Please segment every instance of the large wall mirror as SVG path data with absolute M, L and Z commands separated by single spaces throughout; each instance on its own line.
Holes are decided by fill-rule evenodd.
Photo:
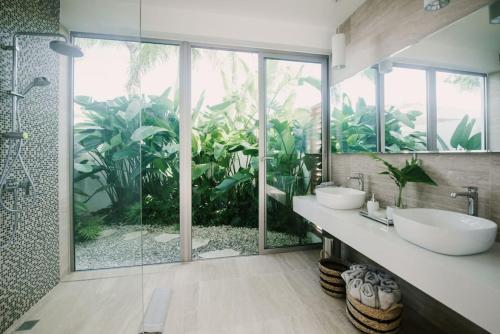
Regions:
M 418 43 L 343 81 L 335 84 L 332 90 L 331 139 L 331 152 L 336 153 L 379 152 L 383 153 L 414 152 L 500 152 L 500 26 L 493 7 L 486 6 L 422 40 Z

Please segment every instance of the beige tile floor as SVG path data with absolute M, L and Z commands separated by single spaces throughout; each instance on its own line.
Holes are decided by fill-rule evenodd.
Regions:
M 319 288 L 316 262 L 319 251 L 308 251 L 268 255 L 207 260 L 181 264 L 173 264 L 89 272 L 77 272 L 68 276 L 26 314 L 20 321 L 41 319 L 31 331 L 22 333 L 58 334 L 115 333 L 119 334 L 138 333 L 143 306 L 142 299 L 148 302 L 155 287 L 173 288 L 164 334 L 231 334 L 286 333 L 307 334 L 358 333 L 345 317 L 345 302 L 329 297 Z M 407 328 L 415 327 L 409 322 Z

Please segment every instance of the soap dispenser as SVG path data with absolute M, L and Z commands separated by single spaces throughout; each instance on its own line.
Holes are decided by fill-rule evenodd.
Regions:
M 372 197 L 367 203 L 367 210 L 369 215 L 374 215 L 378 212 L 379 208 L 379 202 L 375 200 L 375 195 L 376 194 L 372 193 Z

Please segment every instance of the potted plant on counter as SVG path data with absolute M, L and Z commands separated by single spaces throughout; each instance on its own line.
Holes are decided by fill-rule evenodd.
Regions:
M 408 182 L 421 183 L 437 186 L 437 184 L 425 171 L 421 165 L 420 160 L 413 157 L 405 162 L 405 166 L 401 168 L 396 167 L 378 156 L 374 154 L 369 154 L 372 158 L 383 163 L 387 169 L 379 174 L 388 175 L 395 183 L 398 188 L 398 192 L 395 198 L 395 206 L 398 208 L 405 208 L 406 204 L 403 199 L 403 191 Z

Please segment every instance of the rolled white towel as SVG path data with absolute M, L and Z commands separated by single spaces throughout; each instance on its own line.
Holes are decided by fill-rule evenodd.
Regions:
M 383 310 L 387 310 L 388 309 L 392 306 L 400 301 L 401 297 L 401 291 L 398 289 L 395 290 L 385 287 L 378 286 L 378 296 L 380 308 Z
M 377 275 L 379 278 L 379 280 L 388 279 L 393 279 L 393 276 L 390 274 L 386 272 L 382 271 L 377 271 Z
M 363 283 L 361 286 L 360 291 L 361 299 L 361 303 L 367 306 L 374 308 L 379 308 L 378 304 L 377 291 L 373 286 L 372 284 L 368 283 Z
M 356 269 L 364 271 L 367 271 L 369 269 L 367 265 L 361 264 L 354 264 L 356 265 L 351 265 L 350 269 L 355 269 L 356 271 Z
M 365 273 L 363 271 L 356 269 L 349 269 L 351 270 L 344 271 L 341 275 L 341 276 L 348 285 L 353 279 L 359 278 L 363 278 Z
M 374 272 L 369 271 L 365 273 L 364 280 L 365 283 L 369 283 L 373 285 L 374 286 L 379 284 L 380 280 L 378 276 L 375 272 Z
M 348 293 L 355 299 L 359 301 L 361 301 L 361 293 L 360 289 L 363 284 L 363 280 L 359 278 L 356 278 L 351 281 L 348 286 Z
M 390 279 L 382 279 L 381 281 L 380 279 L 380 284 L 378 284 L 382 287 L 389 288 L 393 290 L 399 290 L 399 286 L 394 280 Z

